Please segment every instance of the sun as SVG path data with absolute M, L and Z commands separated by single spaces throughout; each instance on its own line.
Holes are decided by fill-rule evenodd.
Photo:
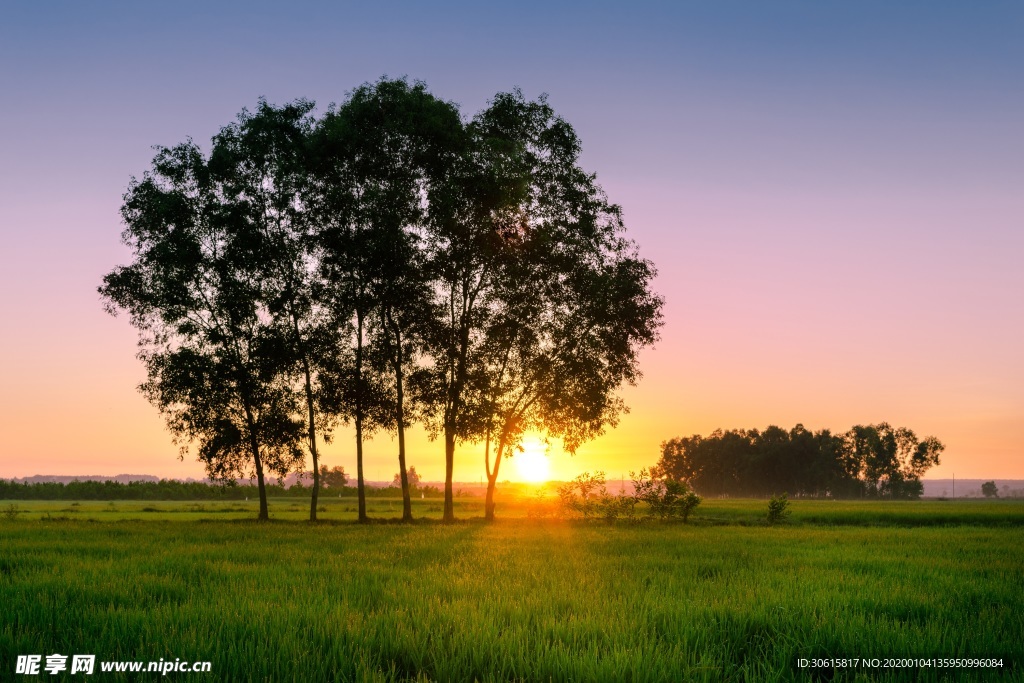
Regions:
M 521 444 L 522 450 L 517 449 L 512 459 L 516 467 L 518 481 L 530 483 L 543 483 L 549 480 L 549 457 L 547 453 L 548 446 L 540 439 L 531 437 L 524 440 Z

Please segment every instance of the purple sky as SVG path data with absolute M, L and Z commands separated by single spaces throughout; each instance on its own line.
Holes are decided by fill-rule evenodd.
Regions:
M 326 106 L 363 81 L 408 74 L 472 115 L 496 92 L 519 85 L 530 98 L 547 91 L 556 110 L 575 126 L 583 142 L 583 162 L 624 210 L 630 233 L 659 268 L 658 290 L 667 300 L 663 341 L 643 355 L 644 381 L 624 394 L 634 410 L 617 429 L 570 457 L 553 453 L 552 476 L 602 469 L 613 476 L 654 463 L 662 439 L 724 427 L 794 426 L 837 429 L 883 420 L 943 439 L 948 451 L 931 476 L 1024 477 L 1024 67 L 1024 5 L 1019 3 L 709 2 L 584 5 L 556 8 L 540 3 L 488 9 L 471 2 L 428 8 L 425 3 L 232 5 L 107 3 L 100 6 L 65 3 L 5 7 L 0 27 L 0 288 L 0 474 L 145 472 L 169 476 L 200 476 L 202 467 L 188 459 L 179 463 L 158 415 L 133 388 L 143 378 L 128 320 L 105 315 L 95 290 L 103 274 L 129 257 L 120 243 L 119 203 L 130 177 L 148 169 L 153 145 L 173 145 L 190 136 L 202 144 L 261 95 L 278 104 L 304 96 Z M 442 447 L 416 435 L 411 462 L 430 479 L 443 473 Z M 395 444 L 379 435 L 370 446 L 369 477 L 391 479 Z M 341 431 L 327 461 L 355 468 L 349 434 Z M 478 480 L 482 463 L 467 448 L 457 465 L 457 479 Z

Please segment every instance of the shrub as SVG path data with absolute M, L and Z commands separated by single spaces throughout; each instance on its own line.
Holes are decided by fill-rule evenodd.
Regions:
M 790 515 L 788 495 L 784 491 L 779 497 L 774 496 L 770 499 L 768 504 L 767 521 L 769 525 L 773 525 L 777 523 L 782 522 Z
M 648 516 L 655 516 L 664 521 L 676 518 L 686 522 L 691 512 L 702 502 L 702 498 L 698 495 L 684 482 L 669 478 L 659 478 L 647 469 L 642 469 L 638 475 L 631 473 L 634 485 L 634 503 L 645 502 Z
M 526 513 L 527 518 L 532 519 L 546 519 L 558 517 L 561 510 L 561 501 L 556 501 L 542 491 L 536 493 L 530 498 Z
M 574 481 L 558 486 L 558 495 L 564 516 L 580 516 L 584 519 L 588 519 L 599 513 L 600 504 L 603 499 L 608 497 L 605 482 L 605 476 L 603 472 L 597 472 L 596 474 L 582 473 Z
M 588 519 L 599 518 L 612 523 L 622 518 L 632 522 L 637 520 L 639 503 L 644 503 L 645 517 L 656 517 L 662 520 L 679 519 L 686 523 L 691 512 L 703 501 L 686 483 L 670 479 L 658 478 L 645 469 L 638 475 L 631 473 L 634 486 L 633 496 L 622 493 L 614 496 L 607 491 L 604 472 L 580 474 L 574 481 L 558 486 L 559 506 L 562 516 Z

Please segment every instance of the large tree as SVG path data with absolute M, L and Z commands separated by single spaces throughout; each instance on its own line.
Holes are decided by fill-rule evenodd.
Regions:
M 310 209 L 316 216 L 317 238 L 321 248 L 320 268 L 326 283 L 325 295 L 351 327 L 352 360 L 346 380 L 339 383 L 338 396 L 355 420 L 359 520 L 366 521 L 363 469 L 363 439 L 377 428 L 395 429 L 403 494 L 403 518 L 412 519 L 410 491 L 406 467 L 405 430 L 409 423 L 409 397 L 405 386 L 417 359 L 425 324 L 431 320 L 431 303 L 420 238 L 431 202 L 462 142 L 462 123 L 455 107 L 430 95 L 423 84 L 384 79 L 355 89 L 340 106 L 329 111 L 317 127 L 314 137 L 314 189 L 310 196 Z
M 478 420 L 483 429 L 487 487 L 485 518 L 493 520 L 495 490 L 503 457 L 515 454 L 518 442 L 529 429 L 562 439 L 564 449 L 573 454 L 581 444 L 614 425 L 625 406 L 614 392 L 624 383 L 635 384 L 639 349 L 655 341 L 662 301 L 649 290 L 654 271 L 650 263 L 637 257 L 631 244 L 620 237 L 621 223 L 617 207 L 604 204 L 597 187 L 591 184 L 587 200 L 556 214 L 577 217 L 570 226 L 542 225 L 516 236 L 512 262 L 505 265 L 505 278 L 496 285 L 497 300 L 502 302 L 486 331 L 477 371 L 471 374 L 472 408 L 480 413 Z M 593 178 L 584 178 L 575 187 L 582 187 Z
M 346 355 L 342 340 L 344 324 L 339 325 L 334 309 L 322 301 L 326 287 L 316 266 L 319 255 L 316 240 L 316 226 L 307 208 L 311 185 L 309 150 L 314 121 L 310 114 L 314 104 L 301 100 L 278 108 L 261 100 L 255 112 L 243 111 L 235 123 L 225 127 L 215 136 L 209 165 L 234 231 L 247 235 L 253 269 L 260 273 L 262 305 L 270 316 L 284 345 L 281 356 L 282 369 L 292 368 L 302 389 L 306 427 L 306 446 L 311 459 L 313 481 L 310 505 L 310 521 L 316 521 L 320 479 L 317 430 L 326 438 L 341 412 L 337 403 L 327 400 L 331 377 L 337 375 Z
M 487 516 L 493 517 L 493 492 L 502 458 L 528 428 L 538 428 L 562 437 L 569 451 L 613 422 L 623 406 L 613 395 L 620 383 L 636 381 L 636 351 L 654 340 L 660 320 L 660 299 L 648 290 L 654 268 L 636 255 L 634 245 L 623 238 L 620 209 L 609 203 L 593 177 L 578 166 L 580 143 L 571 126 L 555 114 L 544 98 L 528 102 L 519 91 L 500 94 L 467 125 L 467 146 L 432 197 L 427 251 L 438 315 L 429 340 L 433 363 L 427 393 L 432 399 L 432 429 L 444 436 L 446 470 L 444 520 L 454 519 L 452 487 L 455 448 L 458 441 L 484 441 L 488 482 Z
M 190 142 L 159 151 L 150 172 L 130 185 L 121 210 L 126 227 L 121 238 L 132 249 L 134 261 L 107 274 L 99 290 L 109 312 L 128 311 L 132 325 L 139 330 L 139 356 L 147 369 L 147 380 L 139 388 L 164 415 L 175 440 L 186 450 L 192 444 L 212 479 L 225 480 L 252 473 L 257 479 L 260 501 L 259 520 L 269 519 L 264 477 L 269 470 L 282 476 L 301 464 L 302 421 L 294 419 L 298 403 L 280 359 L 287 345 L 262 304 L 265 300 L 263 274 L 251 257 L 255 245 L 252 232 L 240 230 L 203 153 Z
M 861 464 L 860 470 L 867 495 L 892 498 L 919 497 L 924 489 L 919 479 L 929 468 L 939 463 L 939 457 L 945 446 L 937 439 L 930 436 L 921 441 L 912 430 L 905 428 L 893 428 L 890 424 L 884 422 L 874 425 L 856 425 L 846 434 L 849 447 Z

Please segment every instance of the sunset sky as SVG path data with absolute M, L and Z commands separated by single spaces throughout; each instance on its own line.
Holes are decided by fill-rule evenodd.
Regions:
M 191 137 L 201 144 L 261 96 L 278 105 L 303 96 L 325 107 L 365 80 L 406 75 L 473 115 L 497 92 L 519 86 L 531 98 L 543 93 L 583 140 L 582 164 L 624 210 L 628 231 L 659 270 L 655 288 L 666 300 L 662 341 L 642 354 L 643 381 L 622 393 L 632 410 L 617 428 L 571 457 L 551 449 L 550 476 L 567 479 L 582 471 L 604 470 L 611 479 L 656 462 L 663 439 L 721 429 L 803 425 L 844 431 L 852 425 L 886 421 L 944 441 L 943 462 L 927 476 L 1024 478 L 1024 4 L 1018 2 L 706 2 L 519 4 L 487 9 L 480 3 L 218 3 L 6 3 L 0 25 L 0 475 L 145 473 L 169 477 L 202 477 L 204 469 L 190 457 L 181 462 L 160 417 L 135 389 L 143 375 L 128 319 L 106 315 L 95 290 L 104 274 L 131 256 L 120 240 L 119 206 L 130 177 L 148 169 L 155 145 L 173 145 Z M 383 433 L 368 443 L 367 478 L 389 480 L 397 470 L 397 445 Z M 428 480 L 443 478 L 443 445 L 414 433 L 409 460 Z M 355 471 L 353 438 L 342 428 L 323 460 Z M 477 481 L 484 475 L 481 457 L 466 446 L 457 452 L 456 480 Z

